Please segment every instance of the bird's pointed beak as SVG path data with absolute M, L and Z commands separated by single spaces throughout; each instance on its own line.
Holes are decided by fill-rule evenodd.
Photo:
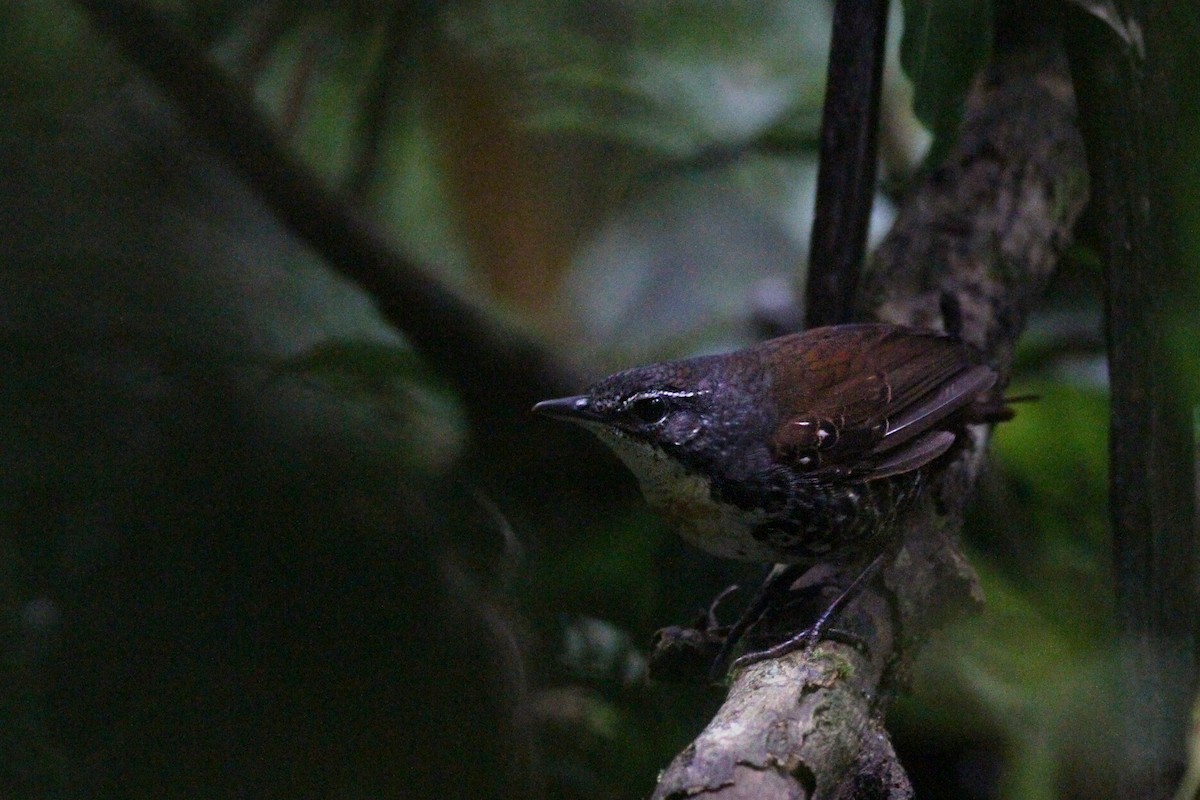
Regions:
M 533 406 L 532 411 L 553 418 L 574 421 L 598 421 L 601 417 L 591 408 L 587 395 L 580 395 L 542 401 Z

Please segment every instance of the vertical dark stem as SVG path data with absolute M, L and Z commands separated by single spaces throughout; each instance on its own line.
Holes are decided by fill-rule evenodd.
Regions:
M 851 313 L 863 258 L 875 184 L 877 153 L 877 135 L 888 6 L 887 0 L 836 0 L 821 135 L 820 160 L 807 282 L 806 322 L 809 327 L 848 321 Z
M 1118 704 L 1123 798 L 1166 798 L 1182 771 L 1187 720 L 1195 678 L 1198 610 L 1191 421 L 1167 342 L 1178 319 L 1177 297 L 1188 282 L 1177 224 L 1176 174 L 1183 160 L 1179 67 L 1168 65 L 1169 54 L 1193 52 L 1180 32 L 1197 29 L 1193 23 L 1172 24 L 1168 14 L 1152 12 L 1145 2 L 1119 4 L 1134 36 L 1127 42 L 1089 16 L 1077 13 L 1071 18 L 1072 60 L 1094 190 L 1094 215 L 1106 272 L 1106 309 L 1111 391 L 1110 477 L 1115 593 L 1121 667 Z

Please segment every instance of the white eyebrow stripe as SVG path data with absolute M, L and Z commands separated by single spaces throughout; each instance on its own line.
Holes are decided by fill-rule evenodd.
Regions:
M 708 394 L 708 392 L 698 391 L 662 390 L 652 390 L 650 391 L 640 392 L 627 398 L 626 403 L 642 399 L 660 398 L 665 397 L 681 399 L 686 399 Z

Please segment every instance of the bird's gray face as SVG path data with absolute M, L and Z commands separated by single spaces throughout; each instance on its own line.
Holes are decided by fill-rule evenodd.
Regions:
M 660 364 L 637 368 L 618 373 L 595 383 L 583 395 L 542 402 L 535 406 L 535 411 L 581 424 L 599 434 L 608 442 L 611 437 L 630 438 L 666 450 L 674 450 L 684 447 L 702 435 L 710 421 L 715 381 L 707 378 L 694 379 L 675 364 Z
M 723 496 L 725 490 L 764 468 L 766 449 L 763 443 L 769 420 L 761 403 L 754 402 L 755 391 L 761 394 L 762 371 L 751 369 L 752 381 L 745 380 L 746 370 L 731 371 L 728 357 L 714 356 L 637 368 L 611 376 L 590 387 L 587 394 L 539 403 L 534 410 L 551 416 L 576 422 L 591 430 L 620 457 L 637 478 L 648 503 L 664 515 L 667 522 L 690 543 L 722 557 L 772 561 L 774 554 L 752 540 L 750 531 L 761 522 L 756 514 L 730 506 Z
M 689 471 L 711 472 L 710 460 L 730 460 L 725 457 L 738 448 L 748 429 L 747 418 L 754 410 L 738 380 L 725 374 L 724 357 L 714 356 L 636 368 L 612 375 L 591 386 L 583 395 L 538 403 L 535 410 L 553 417 L 569 420 L 587 427 L 609 445 L 645 483 L 647 479 L 646 460 L 670 459 Z
M 660 364 L 619 373 L 595 384 L 583 395 L 538 403 L 535 411 L 577 423 L 590 430 L 616 453 L 638 479 L 647 500 L 658 508 L 677 500 L 680 493 L 706 499 L 709 492 L 708 477 L 690 468 L 688 452 L 704 446 L 711 421 L 711 387 L 669 379 Z

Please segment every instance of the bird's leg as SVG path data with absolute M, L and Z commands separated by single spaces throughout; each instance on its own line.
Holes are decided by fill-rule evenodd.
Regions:
M 724 666 L 732 650 L 754 624 L 758 622 L 774 600 L 781 594 L 783 590 L 808 569 L 797 565 L 783 565 L 782 568 L 773 569 L 761 586 L 754 598 L 726 636 L 710 668 L 709 677 L 714 682 L 718 682 L 724 677 L 725 671 Z M 725 596 L 724 591 L 717 601 Z
M 745 654 L 733 662 L 730 669 L 736 670 L 764 660 L 780 657 L 796 650 L 814 645 L 823 638 L 834 638 L 862 648 L 864 643 L 858 637 L 832 630 L 828 627 L 836 617 L 876 576 L 886 561 L 887 553 L 875 557 L 850 584 L 836 597 L 811 626 L 782 642 L 766 649 Z

